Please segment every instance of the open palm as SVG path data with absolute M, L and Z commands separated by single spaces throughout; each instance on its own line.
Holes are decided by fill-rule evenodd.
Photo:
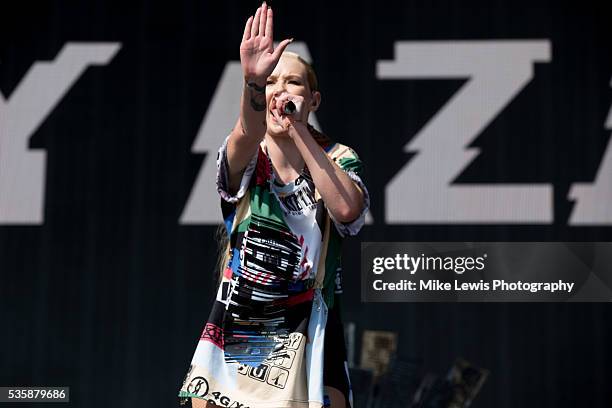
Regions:
M 257 10 L 254 17 L 252 16 L 247 20 L 240 48 L 240 58 L 245 78 L 265 81 L 274 69 L 282 53 L 292 39 L 283 40 L 274 50 L 273 45 L 273 13 L 271 8 L 264 2 Z

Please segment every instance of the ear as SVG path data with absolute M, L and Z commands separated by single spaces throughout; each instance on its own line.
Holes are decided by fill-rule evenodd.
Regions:
M 311 104 L 309 108 L 309 111 L 313 112 L 317 111 L 320 105 L 321 101 L 321 94 L 319 91 L 316 91 L 312 92 L 312 96 Z

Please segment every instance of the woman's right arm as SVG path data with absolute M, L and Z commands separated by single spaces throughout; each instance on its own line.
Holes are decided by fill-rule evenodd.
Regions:
M 229 188 L 232 193 L 238 190 L 243 172 L 255 153 L 266 132 L 266 98 L 265 91 L 267 79 L 274 69 L 282 53 L 292 39 L 287 39 L 281 42 L 276 49 L 273 49 L 273 18 L 272 9 L 264 2 L 257 10 L 254 17 L 250 16 L 246 23 L 240 48 L 240 58 L 245 82 L 241 99 L 240 117 L 230 135 L 227 146 L 228 174 Z

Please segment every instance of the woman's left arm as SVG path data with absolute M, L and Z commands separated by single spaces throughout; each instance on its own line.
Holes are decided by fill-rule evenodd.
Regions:
M 347 223 L 353 221 L 361 214 L 364 204 L 364 193 L 357 185 L 325 152 L 315 140 L 304 123 L 297 121 L 289 124 L 287 120 L 289 134 L 300 152 L 313 178 L 314 184 L 321 195 L 326 206 L 338 222 Z

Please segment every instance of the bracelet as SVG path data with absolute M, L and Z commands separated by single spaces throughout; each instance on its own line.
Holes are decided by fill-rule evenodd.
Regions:
M 261 86 L 257 85 L 254 81 L 249 82 L 245 76 L 245 82 L 247 87 L 254 89 L 256 92 L 261 93 L 265 93 L 266 86 Z

